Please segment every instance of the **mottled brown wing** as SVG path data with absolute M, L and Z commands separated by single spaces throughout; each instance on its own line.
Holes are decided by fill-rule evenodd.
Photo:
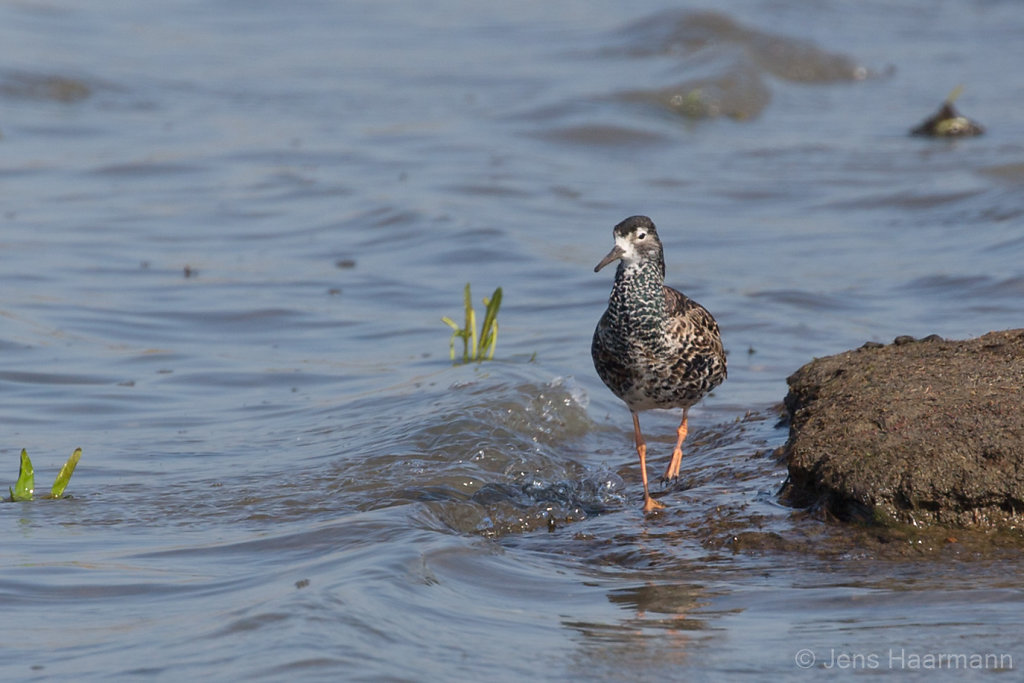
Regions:
M 726 378 L 726 360 L 718 325 L 711 313 L 701 305 L 673 288 L 665 286 L 666 309 L 676 331 L 680 336 L 690 339 L 698 349 L 717 357 L 721 364 L 721 380 Z

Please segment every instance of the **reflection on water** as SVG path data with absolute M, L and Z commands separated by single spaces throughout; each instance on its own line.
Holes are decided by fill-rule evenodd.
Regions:
M 1010 653 L 1021 663 L 1019 548 L 1004 538 L 846 527 L 777 500 L 787 472 L 775 453 L 787 432 L 778 422 L 786 376 L 810 358 L 905 334 L 957 338 L 1020 325 L 1022 284 L 1020 102 L 1001 76 L 1020 64 L 1022 19 L 1013 3 L 818 6 L 775 0 L 711 11 L 697 5 L 482 5 L 301 4 L 301 11 L 215 2 L 196 7 L 0 6 L 0 177 L 5 199 L 0 216 L 0 460 L 13 484 L 18 452 L 27 447 L 39 472 L 55 471 L 76 445 L 85 451 L 64 500 L 0 505 L 5 541 L 0 572 L 4 679 L 273 678 L 673 680 L 798 677 L 797 653 L 809 650 L 818 674 L 833 650 L 868 656 L 888 649 Z M 681 480 L 656 494 L 669 508 L 646 520 L 636 509 L 640 484 L 624 407 L 596 379 L 587 350 L 608 286 L 592 272 L 612 224 L 636 212 L 654 216 L 666 243 L 668 282 L 704 302 L 720 321 L 731 379 L 693 410 Z M 467 280 L 477 292 L 505 290 L 496 361 L 452 368 L 442 316 L 458 309 Z M 910 139 L 906 130 L 961 80 L 964 106 L 987 124 L 987 136 L 952 143 Z M 678 415 L 644 414 L 652 474 L 671 454 Z

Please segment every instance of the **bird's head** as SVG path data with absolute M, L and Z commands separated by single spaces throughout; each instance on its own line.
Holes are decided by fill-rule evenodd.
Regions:
M 664 263 L 662 246 L 653 221 L 645 216 L 632 216 L 619 223 L 613 230 L 615 245 L 612 249 L 597 265 L 594 270 L 598 271 L 615 260 L 621 260 L 626 269 L 644 262 L 653 261 L 661 264 L 662 274 L 664 276 Z

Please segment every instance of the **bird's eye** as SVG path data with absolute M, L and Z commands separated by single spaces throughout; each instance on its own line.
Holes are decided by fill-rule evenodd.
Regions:
M 637 233 L 637 240 L 640 241 L 644 240 L 646 236 L 646 233 L 642 232 L 638 232 L 640 233 Z

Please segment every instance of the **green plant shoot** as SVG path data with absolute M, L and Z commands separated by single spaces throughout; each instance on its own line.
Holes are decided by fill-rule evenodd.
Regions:
M 20 464 L 19 477 L 13 489 L 9 488 L 12 501 L 23 501 L 32 500 L 34 491 L 34 469 L 26 449 L 22 449 L 20 456 Z
M 9 487 L 10 495 L 10 501 L 29 501 L 34 499 L 34 469 L 26 449 L 22 449 L 20 458 L 21 462 L 18 480 L 13 488 Z M 49 494 L 42 497 L 56 499 L 61 498 L 82 455 L 82 448 L 76 448 L 60 470 Z
M 483 298 L 486 309 L 478 338 L 476 323 L 476 316 L 472 301 L 470 284 L 468 282 L 464 289 L 465 326 L 460 328 L 456 322 L 447 316 L 442 317 L 442 321 L 454 330 L 450 339 L 450 357 L 453 362 L 456 356 L 455 349 L 455 339 L 463 339 L 463 363 L 493 359 L 498 335 L 497 315 L 502 301 L 502 290 L 499 286 L 489 298 Z
M 51 498 L 61 498 L 64 491 L 82 455 L 82 448 L 76 448 L 60 470 L 58 474 L 51 490 Z

